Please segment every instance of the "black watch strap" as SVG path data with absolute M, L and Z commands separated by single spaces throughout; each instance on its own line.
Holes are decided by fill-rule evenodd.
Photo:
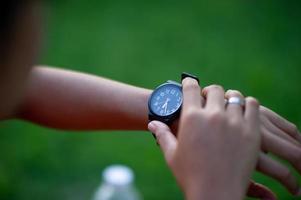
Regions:
M 184 81 L 182 80 L 188 77 L 195 79 L 199 84 L 199 78 L 198 77 L 186 72 L 182 72 L 181 77 L 181 81 Z

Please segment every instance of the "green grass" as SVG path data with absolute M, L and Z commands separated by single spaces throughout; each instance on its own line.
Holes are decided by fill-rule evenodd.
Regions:
M 192 72 L 198 75 L 203 86 L 214 83 L 223 85 L 226 89 L 231 88 L 238 89 L 246 95 L 255 96 L 265 105 L 273 109 L 301 127 L 301 108 L 299 104 L 301 97 L 300 77 L 301 73 L 301 14 L 299 10 L 301 4 L 283 1 L 176 1 L 160 1 L 156 0 L 148 1 L 131 0 L 127 1 L 69 0 L 62 1 L 56 0 L 51 4 L 45 25 L 47 29 L 45 50 L 40 63 L 86 72 L 107 77 L 142 87 L 153 88 L 167 79 L 179 80 L 179 76 L 182 71 Z M 118 163 L 129 165 L 135 170 L 137 186 L 147 200 L 184 199 L 165 163 L 159 150 L 150 134 L 146 132 L 116 132 L 74 133 L 47 129 L 28 123 L 17 121 L 0 123 L 0 199 L 18 200 L 37 199 L 51 200 L 56 199 L 89 199 L 100 182 L 101 171 L 108 165 Z M 254 178 L 274 189 L 281 200 L 295 200 L 280 184 L 257 173 Z

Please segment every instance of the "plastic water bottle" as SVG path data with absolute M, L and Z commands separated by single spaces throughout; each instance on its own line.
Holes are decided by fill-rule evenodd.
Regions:
M 133 171 L 129 168 L 125 166 L 121 165 L 114 165 L 107 167 L 103 172 L 103 178 L 102 183 L 97 190 L 94 196 L 93 200 L 142 200 L 141 196 L 137 190 L 134 185 L 134 176 Z

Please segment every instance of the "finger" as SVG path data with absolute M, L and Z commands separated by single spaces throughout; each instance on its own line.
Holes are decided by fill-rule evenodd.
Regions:
M 269 176 L 283 184 L 291 193 L 295 195 L 299 195 L 300 191 L 299 185 L 297 179 L 295 178 L 287 167 L 274 160 L 266 155 L 262 153 L 261 153 L 258 160 L 257 166 L 257 170 Z
M 183 93 L 183 113 L 186 112 L 187 108 L 197 109 L 201 108 L 200 88 L 200 87 L 197 81 L 194 79 L 187 77 L 182 81 Z
M 261 127 L 262 135 L 262 144 L 266 150 L 281 158 L 285 159 L 293 165 L 295 169 L 297 169 L 300 174 L 301 172 L 301 148 L 287 141 L 282 139 L 278 136 L 270 133 L 265 127 Z
M 251 181 L 248 190 L 247 195 L 248 197 L 259 198 L 265 200 L 277 200 L 277 198 L 273 191 L 272 191 L 267 187 L 261 184 L 257 183 L 253 181 Z
M 259 104 L 257 100 L 255 98 L 251 97 L 247 97 L 245 100 L 245 118 L 248 122 L 251 127 L 256 127 L 258 122 L 259 122 Z
M 168 164 L 170 160 L 171 160 L 176 148 L 177 143 L 177 139 L 176 138 L 167 125 L 161 122 L 157 121 L 153 121 L 148 124 L 148 129 L 154 134 L 155 134 L 157 141 L 161 148 L 163 152 L 165 159 L 167 162 Z
M 233 118 L 242 116 L 243 112 L 243 109 L 241 105 L 237 104 L 229 104 L 228 102 L 227 107 L 226 111 L 227 109 L 227 111 Z M 225 94 L 226 99 L 230 99 L 232 97 L 237 97 L 241 99 L 242 100 L 244 99 L 243 95 L 238 91 L 234 90 L 228 90 Z
M 301 143 L 300 143 L 294 138 L 287 134 L 281 129 L 274 125 L 265 115 L 261 115 L 260 118 L 261 122 L 261 126 L 264 126 L 269 132 L 278 136 L 285 140 L 286 140 L 296 145 L 297 146 L 301 147 Z
M 224 103 L 224 91 L 223 87 L 222 87 L 218 85 L 210 85 L 212 86 L 205 87 L 202 92 L 202 93 L 206 100 L 205 107 L 209 109 L 216 109 L 222 111 L 220 110 L 225 110 Z
M 204 107 L 205 105 L 205 98 L 202 96 L 200 96 L 201 102 L 201 107 Z
M 203 90 L 201 86 L 200 87 L 200 97 L 201 107 L 204 107 L 205 106 L 205 102 L 206 102 L 204 97 L 203 94 Z
M 297 141 L 301 143 L 301 135 L 296 125 L 290 122 L 279 115 L 271 110 L 263 106 L 260 106 L 260 111 L 276 126 L 281 129 L 286 133 L 297 140 Z

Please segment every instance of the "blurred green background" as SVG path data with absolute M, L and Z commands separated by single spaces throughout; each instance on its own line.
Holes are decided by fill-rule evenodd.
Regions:
M 42 56 L 41 63 L 99 75 L 142 87 L 153 88 L 168 79 L 179 80 L 180 72 L 185 71 L 197 74 L 203 86 L 214 83 L 221 84 L 227 89 L 232 88 L 240 90 L 245 94 L 257 97 L 261 103 L 273 109 L 301 127 L 301 108 L 299 104 L 301 97 L 301 46 L 301 1 L 270 1 L 248 0 L 240 1 L 232 0 L 224 1 L 132 0 L 88 0 L 58 0 L 51 1 L 45 11 L 46 21 L 45 51 Z M 100 182 L 101 172 L 107 165 L 119 163 L 128 165 L 134 169 L 136 174 L 136 184 L 146 200 L 154 200 L 183 199 L 183 196 L 166 166 L 159 149 L 148 132 L 111 132 L 75 133 L 48 129 L 16 120 L 2 123 L 0 125 L 0 199 L 7 200 L 47 199 L 77 200 L 90 199 Z M 255 173 L 256 180 L 269 186 L 275 191 L 280 199 L 295 199 L 280 184 L 265 176 Z

